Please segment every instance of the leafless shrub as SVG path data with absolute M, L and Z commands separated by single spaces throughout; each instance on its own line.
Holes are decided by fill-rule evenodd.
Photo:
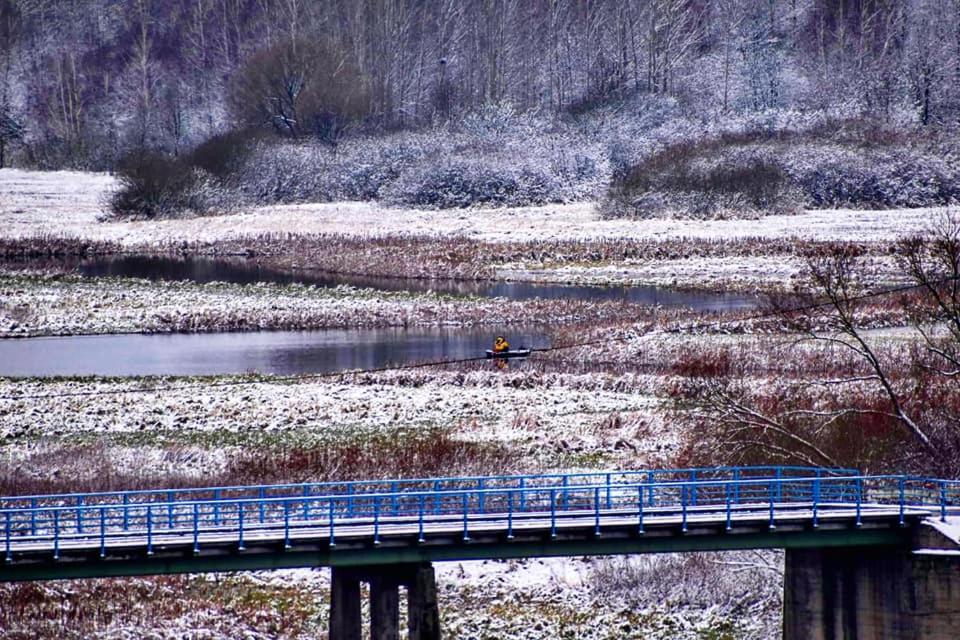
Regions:
M 706 607 L 716 606 L 743 614 L 757 607 L 769 614 L 777 616 L 782 580 L 782 555 L 777 552 L 727 552 L 723 553 L 697 553 L 604 558 L 593 563 L 587 582 L 591 590 L 601 597 L 622 599 L 635 605 L 648 606 L 659 604 L 671 606 Z
M 827 367 L 803 385 L 755 385 L 746 376 L 722 374 L 682 382 L 676 396 L 688 403 L 694 401 L 700 410 L 677 412 L 678 420 L 694 422 L 691 432 L 701 434 L 690 454 L 695 458 L 731 462 L 791 462 L 804 464 L 857 466 L 873 472 L 903 471 L 955 477 L 960 474 L 960 301 L 960 224 L 950 215 L 927 234 L 903 243 L 901 261 L 905 275 L 913 281 L 916 290 L 894 298 L 901 317 L 912 319 L 915 340 L 905 346 L 873 339 L 864 327 L 865 292 L 858 270 L 860 253 L 849 245 L 824 246 L 808 254 L 807 265 L 811 285 L 810 298 L 827 299 L 827 306 L 799 310 L 781 309 L 784 322 L 803 337 L 797 344 L 811 343 L 825 347 L 849 367 L 830 378 L 824 374 L 839 367 Z

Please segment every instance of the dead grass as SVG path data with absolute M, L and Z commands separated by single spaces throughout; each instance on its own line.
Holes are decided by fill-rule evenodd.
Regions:
M 229 453 L 224 468 L 209 473 L 157 472 L 143 465 L 132 471 L 118 462 L 110 444 L 102 440 L 86 444 L 66 444 L 48 447 L 40 454 L 29 458 L 19 465 L 6 465 L 0 472 L 0 495 L 25 495 L 191 487 L 196 486 L 223 486 L 461 475 L 483 475 L 512 473 L 520 468 L 520 455 L 501 444 L 469 442 L 457 439 L 449 429 L 397 430 L 375 434 L 357 434 L 351 438 L 307 446 L 280 444 L 239 449 Z M 177 445 L 166 445 L 163 450 L 176 457 Z
M 199 637 L 192 634 L 204 633 L 203 637 L 247 637 L 296 638 L 314 634 L 323 603 L 319 595 L 300 588 L 258 584 L 246 578 L 218 575 L 212 578 L 195 576 L 161 576 L 148 578 L 84 580 L 23 583 L 0 585 L 0 627 L 4 638 L 29 640 L 102 637 L 140 637 L 144 630 L 166 630 L 162 637 Z

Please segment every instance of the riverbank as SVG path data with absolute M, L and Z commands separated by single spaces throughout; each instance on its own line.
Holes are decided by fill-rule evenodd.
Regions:
M 113 278 L 87 278 L 76 276 L 3 275 L 0 271 L 0 338 L 125 333 L 164 333 L 365 328 L 459 327 L 482 326 L 501 327 L 540 325 L 548 319 L 551 325 L 644 317 L 645 313 L 637 305 L 571 300 L 506 301 L 501 299 L 461 298 L 439 294 L 395 292 L 347 287 L 326 288 L 303 285 L 196 283 Z
M 116 182 L 107 175 L 64 172 L 46 173 L 4 169 L 0 173 L 0 222 L 5 240 L 29 245 L 66 237 L 79 244 L 104 243 L 119 251 L 182 252 L 194 255 L 263 255 L 280 268 L 311 268 L 342 272 L 419 277 L 493 278 L 607 285 L 654 284 L 701 290 L 787 291 L 803 265 L 804 246 L 837 241 L 857 243 L 878 256 L 889 255 L 891 242 L 926 228 L 943 209 L 868 211 L 844 210 L 809 211 L 795 216 L 768 216 L 755 220 L 603 220 L 592 203 L 516 208 L 445 210 L 390 209 L 374 203 L 348 202 L 259 207 L 229 215 L 154 221 L 107 221 L 103 207 Z M 877 259 L 878 275 L 890 275 L 890 260 Z M 313 251 L 294 250 L 294 241 Z

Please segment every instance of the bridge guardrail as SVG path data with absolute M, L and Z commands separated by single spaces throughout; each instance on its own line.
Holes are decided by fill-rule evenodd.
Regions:
M 806 477 L 822 475 L 858 475 L 859 470 L 786 466 L 751 466 L 747 467 L 729 467 L 589 472 L 565 474 L 540 474 L 373 480 L 333 482 L 189 488 L 14 496 L 0 497 L 0 509 L 26 508 L 33 509 L 44 506 L 120 505 L 152 502 L 161 503 L 224 500 L 228 501 L 242 498 L 309 497 L 415 491 L 441 491 L 492 488 L 607 484 L 641 481 L 650 482 L 676 480 L 736 479 L 755 477 Z
M 553 536 L 562 521 L 593 516 L 598 535 L 606 518 L 634 518 L 641 533 L 647 518 L 673 514 L 686 531 L 690 518 L 709 513 L 724 518 L 729 529 L 743 513 L 764 513 L 774 529 L 777 518 L 801 509 L 809 513 L 814 527 L 825 510 L 847 509 L 860 524 L 864 509 L 897 505 L 902 525 L 908 509 L 925 509 L 945 519 L 948 512 L 960 505 L 960 482 L 899 476 L 818 476 L 782 477 L 655 481 L 650 482 L 575 484 L 568 481 L 546 486 L 523 486 L 305 496 L 249 497 L 213 500 L 58 505 L 29 508 L 0 509 L 0 530 L 3 536 L 1 547 L 9 561 L 18 548 L 49 548 L 57 558 L 64 543 L 98 546 L 102 556 L 110 545 L 141 538 L 149 554 L 158 536 L 175 536 L 192 538 L 195 552 L 209 539 L 227 536 L 243 548 L 245 535 L 270 530 L 289 546 L 295 531 L 320 528 L 333 545 L 338 536 L 367 531 L 377 543 L 385 527 L 416 526 L 421 541 L 427 528 L 462 521 L 464 540 L 469 540 L 470 527 L 497 520 L 510 538 L 516 523 L 535 516 L 548 523 Z

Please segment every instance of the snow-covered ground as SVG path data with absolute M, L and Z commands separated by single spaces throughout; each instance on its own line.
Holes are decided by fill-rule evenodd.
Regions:
M 554 455 L 606 453 L 628 466 L 662 464 L 674 454 L 680 442 L 679 434 L 667 430 L 656 416 L 660 400 L 633 390 L 611 391 L 602 389 L 603 381 L 592 376 L 565 376 L 548 385 L 511 385 L 522 378 L 485 371 L 463 374 L 442 374 L 426 385 L 415 379 L 411 385 L 402 380 L 358 384 L 308 381 L 295 384 L 259 383 L 236 387 L 194 387 L 188 379 L 169 383 L 184 390 L 151 393 L 82 395 L 144 385 L 139 381 L 0 381 L 0 397 L 50 395 L 55 397 L 0 401 L 0 436 L 6 441 L 5 454 L 17 456 L 65 438 L 144 435 L 149 449 L 170 444 L 205 441 L 196 451 L 220 447 L 222 443 L 254 444 L 290 437 L 301 443 L 398 428 L 449 428 L 461 439 L 510 443 L 538 466 Z M 611 413 L 620 416 L 617 421 L 608 420 Z M 141 455 L 131 448 L 129 455 Z
M 631 311 L 616 302 L 599 303 L 568 300 L 511 301 L 496 299 L 461 299 L 427 293 L 392 292 L 345 287 L 321 288 L 305 285 L 196 283 L 107 278 L 55 277 L 5 275 L 0 270 L 0 337 L 146 332 L 150 333 L 210 331 L 294 330 L 337 328 L 364 328 L 491 325 L 530 325 L 550 316 L 555 324 L 627 316 Z
M 328 203 L 266 206 L 232 215 L 158 221 L 99 222 L 116 181 L 108 175 L 73 172 L 36 172 L 2 168 L 0 172 L 0 228 L 4 237 L 13 238 L 45 234 L 115 241 L 130 245 L 182 241 L 212 241 L 269 233 L 329 233 L 369 236 L 404 234 L 461 236 L 487 241 L 597 240 L 626 238 L 660 240 L 677 239 L 731 240 L 741 238 L 873 241 L 891 240 L 918 231 L 942 213 L 943 209 L 917 209 L 872 211 L 838 210 L 811 211 L 797 216 L 769 216 L 754 220 L 601 220 L 593 202 L 518 208 L 451 210 L 396 209 L 369 202 Z

